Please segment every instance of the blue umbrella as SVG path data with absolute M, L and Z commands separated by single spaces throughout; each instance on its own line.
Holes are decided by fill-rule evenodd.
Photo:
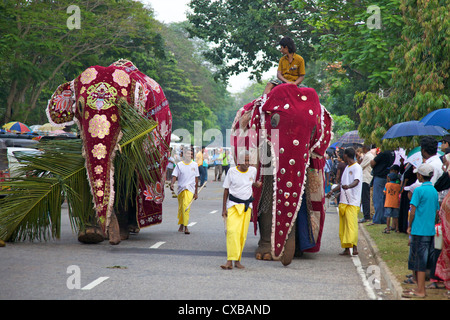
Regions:
M 426 126 L 431 126 L 429 125 L 438 126 L 446 129 L 450 129 L 450 108 L 445 108 L 447 109 L 439 109 L 432 112 L 427 115 L 421 120 L 419 121 L 422 123 Z
M 449 134 L 446 130 L 440 127 L 436 126 L 426 126 L 422 123 L 418 121 L 408 121 L 406 122 L 398 123 L 392 126 L 386 133 L 381 140 L 386 139 L 390 139 L 399 137 L 414 136 L 424 136 L 428 135 L 433 136 L 443 136 Z

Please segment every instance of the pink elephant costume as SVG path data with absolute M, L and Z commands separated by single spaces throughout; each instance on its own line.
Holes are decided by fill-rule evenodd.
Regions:
M 159 167 L 150 169 L 160 178 L 151 185 L 141 185 L 136 201 L 136 217 L 138 228 L 142 228 L 161 223 L 162 219 L 162 202 L 164 198 L 164 184 L 165 170 L 169 154 L 168 146 L 170 142 L 172 118 L 169 108 L 169 104 L 159 84 L 138 70 L 132 62 L 125 60 L 120 60 L 107 67 L 97 66 L 89 67 L 75 79 L 59 86 L 49 101 L 46 112 L 50 123 L 57 126 L 66 126 L 74 123 L 78 125 L 83 143 L 83 155 L 98 222 L 105 236 L 111 221 L 115 219 L 113 210 L 115 197 L 114 182 L 114 168 L 113 161 L 119 148 L 119 143 L 123 135 L 120 120 L 120 111 L 117 106 L 121 98 L 137 110 L 142 117 L 152 118 L 158 123 L 157 130 L 153 130 L 151 134 L 155 137 L 153 144 L 144 142 L 143 147 L 150 157 L 155 151 L 159 158 Z
M 315 89 L 303 87 L 299 88 L 291 84 L 277 85 L 267 96 L 256 99 L 239 110 L 232 127 L 231 140 L 235 155 L 239 155 L 241 149 L 250 150 L 251 162 L 255 163 L 258 171 L 257 179 L 263 182 L 262 188 L 254 188 L 253 219 L 256 234 L 258 222 L 260 227 L 260 237 L 259 246 L 256 252 L 256 258 L 265 260 L 276 259 L 287 265 L 292 261 L 295 252 L 316 252 L 320 250 L 321 239 L 325 215 L 324 167 L 325 163 L 324 155 L 332 137 L 332 119 L 329 112 L 321 105 Z

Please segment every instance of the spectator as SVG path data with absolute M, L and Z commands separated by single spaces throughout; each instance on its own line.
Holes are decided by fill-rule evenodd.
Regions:
M 226 175 L 230 167 L 230 163 L 229 150 L 227 150 L 225 149 L 221 155 L 222 161 L 222 172 L 226 173 L 223 175 Z
M 438 278 L 443 281 L 447 290 L 447 297 L 450 298 L 450 192 L 448 192 L 442 202 L 441 208 L 439 214 L 442 233 L 443 238 L 441 252 L 437 261 L 436 266 L 435 273 Z M 446 154 L 445 161 L 445 170 L 444 174 L 450 175 L 450 154 Z
M 392 151 L 385 151 L 380 153 L 372 160 L 371 160 L 370 164 L 373 169 L 372 173 L 373 175 L 373 203 L 375 211 L 372 221 L 369 225 L 378 224 L 382 224 L 386 223 L 384 211 L 384 207 L 385 197 L 383 191 L 387 181 L 387 176 L 389 172 L 389 168 L 393 163 L 395 159 L 395 153 Z
M 438 145 L 438 141 L 434 138 L 430 136 L 425 136 L 420 140 L 421 151 L 424 162 L 430 164 L 433 168 L 433 175 L 431 181 L 433 186 L 443 173 L 442 166 L 442 161 L 437 153 Z
M 359 221 L 361 223 L 369 221 L 371 219 L 370 208 L 370 185 L 373 178 L 371 173 L 372 169 L 370 163 L 374 158 L 373 153 L 369 150 L 371 150 L 370 146 L 366 145 L 362 149 L 363 154 L 362 160 L 360 164 L 363 171 L 362 195 L 362 200 L 361 198 L 363 213 L 364 217 Z
M 410 206 L 410 199 L 409 192 L 410 186 L 416 183 L 417 177 L 413 171 L 415 167 L 411 163 L 407 163 L 404 169 L 404 172 L 401 179 L 402 183 L 402 192 L 400 202 L 399 214 L 398 225 L 399 232 L 405 233 L 407 232 L 408 218 L 408 214 Z
M 401 190 L 400 179 L 397 173 L 393 172 L 390 172 L 387 178 L 387 181 L 384 192 L 385 194 L 385 216 L 387 220 L 386 225 L 387 225 L 383 232 L 389 235 L 390 231 L 398 231 L 398 222 L 400 202 L 400 196 Z M 390 223 L 392 218 L 392 227 Z
M 198 170 L 200 175 L 200 186 L 201 186 L 206 182 L 207 178 L 207 167 L 206 169 L 203 165 L 204 161 L 204 156 L 205 148 L 203 145 L 201 149 L 196 155 L 196 162 L 198 166 Z
M 446 154 L 450 153 L 450 135 L 446 135 L 446 137 L 445 135 L 441 141 L 441 146 L 440 148 L 443 153 Z M 441 159 L 442 161 L 442 156 Z
M 426 296 L 425 280 L 425 276 L 430 260 L 434 244 L 435 226 L 436 215 L 438 214 L 439 207 L 438 194 L 430 181 L 433 175 L 434 168 L 429 163 L 423 163 L 415 170 L 418 180 L 423 184 L 414 190 L 411 201 L 411 206 L 408 229 L 408 234 L 411 234 L 410 251 L 408 261 L 408 269 L 413 271 L 414 277 L 417 285 L 416 289 L 404 291 L 402 297 L 417 297 L 422 298 Z

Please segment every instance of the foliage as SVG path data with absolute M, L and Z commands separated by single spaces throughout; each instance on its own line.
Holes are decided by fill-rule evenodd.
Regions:
M 334 140 L 336 140 L 340 137 L 347 132 L 351 131 L 356 130 L 356 126 L 354 122 L 346 115 L 340 115 L 342 116 L 332 114 L 333 124 Z
M 420 119 L 431 111 L 442 108 L 448 108 L 450 100 L 448 85 L 450 62 L 449 58 L 450 54 L 450 22 L 447 1 L 418 1 L 402 0 L 401 4 L 404 26 L 400 42 L 391 53 L 391 58 L 396 64 L 396 70 L 392 75 L 390 92 L 384 95 L 371 93 L 367 93 L 362 107 L 359 112 L 362 120 L 359 129 L 361 136 L 386 148 L 394 148 L 398 146 L 413 147 L 415 139 L 392 139 L 380 140 L 387 130 L 394 124 L 401 122 Z
M 376 3 L 368 0 L 356 1 L 343 1 L 320 0 L 315 2 L 315 9 L 306 21 L 314 27 L 313 33 L 319 34 L 320 42 L 314 46 L 321 59 L 331 63 L 340 62 L 352 81 L 367 81 L 367 87 L 369 91 L 375 91 L 386 86 L 391 75 L 394 70 L 394 63 L 389 58 L 389 53 L 397 43 L 402 27 L 399 0 L 379 0 L 376 4 L 380 11 L 380 17 L 381 21 L 380 28 L 372 28 L 367 24 L 373 13 L 368 8 Z M 302 8 L 310 1 L 295 0 L 292 5 Z
M 311 33 L 312 27 L 304 21 L 309 14 L 308 9 L 314 1 L 307 1 L 308 5 L 301 10 L 296 9 L 287 0 L 252 0 L 248 1 L 236 0 L 191 0 L 189 5 L 193 12 L 187 16 L 192 25 L 188 29 L 192 37 L 198 37 L 205 40 L 209 43 L 213 44 L 210 49 L 204 52 L 205 58 L 218 68 L 216 78 L 227 79 L 231 75 L 247 71 L 251 71 L 251 77 L 260 80 L 262 72 L 269 70 L 281 57 L 277 49 L 278 43 L 283 36 L 289 36 L 295 40 L 299 52 L 306 60 L 310 60 L 312 53 L 312 44 L 316 40 Z
M 4 1 L 0 3 L 0 72 L 1 86 L 8 89 L 0 94 L 0 100 L 3 110 L 0 109 L 3 122 L 12 120 L 25 122 L 29 116 L 33 114 L 35 107 L 44 105 L 56 86 L 60 83 L 71 80 L 87 67 L 106 60 L 108 65 L 118 58 L 110 58 L 143 47 L 148 51 L 158 51 L 158 38 L 153 29 L 152 11 L 144 8 L 142 3 L 130 0 L 117 1 L 113 0 L 85 1 L 76 2 L 80 9 L 81 24 L 79 29 L 68 29 L 67 22 L 69 16 L 67 9 L 74 2 L 69 0 L 53 1 L 21 0 L 19 1 Z M 41 93 L 47 94 L 43 99 Z

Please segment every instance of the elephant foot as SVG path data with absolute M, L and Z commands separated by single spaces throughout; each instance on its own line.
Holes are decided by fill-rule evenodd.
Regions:
M 128 229 L 124 229 L 120 228 L 120 237 L 121 241 L 126 240 L 129 238 L 129 231 Z
M 110 219 L 110 223 L 108 228 L 109 242 L 112 245 L 116 245 L 120 243 L 121 242 L 121 238 L 119 224 L 116 216 L 115 213 L 112 213 Z
M 270 242 L 265 242 L 267 241 L 260 240 L 258 248 L 256 250 L 255 254 L 255 258 L 258 260 L 262 260 L 269 261 L 273 260 L 271 252 L 271 249 Z
M 134 234 L 138 234 L 140 232 L 140 228 L 138 226 L 134 225 L 129 225 L 128 228 L 129 232 Z
M 86 229 L 82 230 L 79 231 L 78 236 L 78 241 L 88 244 L 94 244 L 102 242 L 104 239 L 103 233 L 99 227 L 87 227 Z
M 258 260 L 262 260 L 269 261 L 273 260 L 272 257 L 271 253 L 262 253 L 258 252 L 255 254 L 255 258 Z

